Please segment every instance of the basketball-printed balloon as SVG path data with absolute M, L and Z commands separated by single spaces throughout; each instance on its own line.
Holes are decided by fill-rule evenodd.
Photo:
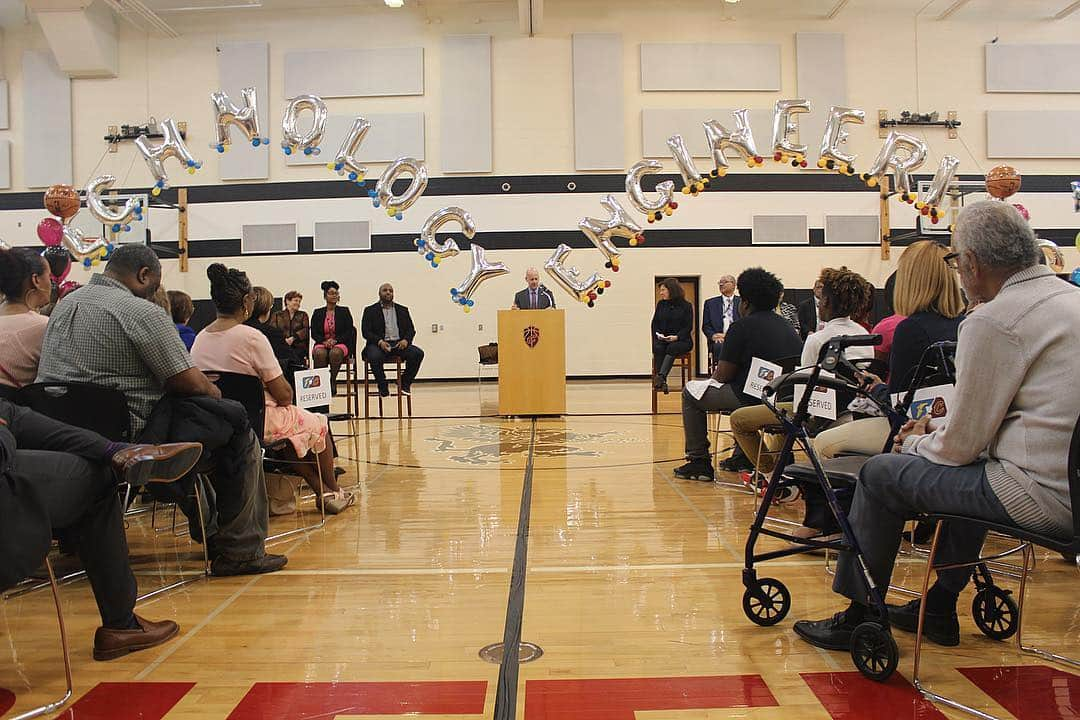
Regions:
M 986 175 L 986 187 L 989 194 L 994 197 L 1003 200 L 1015 194 L 1021 188 L 1021 176 L 1015 168 L 1007 165 L 1002 165 L 992 168 Z
M 44 196 L 44 206 L 47 211 L 60 218 L 65 222 L 76 215 L 80 207 L 80 200 L 78 192 L 69 185 L 63 184 L 57 184 L 49 187 Z

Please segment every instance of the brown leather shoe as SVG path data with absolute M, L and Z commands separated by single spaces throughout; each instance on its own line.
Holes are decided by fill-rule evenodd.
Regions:
M 111 462 L 121 480 L 133 486 L 140 486 L 150 482 L 170 482 L 181 478 L 198 462 L 202 452 L 201 443 L 185 442 L 159 445 L 133 445 L 118 452 L 114 455 Z
M 111 660 L 130 653 L 154 647 L 163 643 L 176 636 L 180 628 L 176 622 L 169 620 L 157 622 L 149 621 L 134 615 L 141 629 L 129 630 L 121 630 L 99 627 L 95 634 L 93 654 L 94 659 L 100 661 Z

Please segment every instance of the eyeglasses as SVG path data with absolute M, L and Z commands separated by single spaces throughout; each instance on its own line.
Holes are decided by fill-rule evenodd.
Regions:
M 944 256 L 943 259 L 947 266 L 952 270 L 957 271 L 959 270 L 959 265 L 958 263 L 959 253 L 949 253 Z

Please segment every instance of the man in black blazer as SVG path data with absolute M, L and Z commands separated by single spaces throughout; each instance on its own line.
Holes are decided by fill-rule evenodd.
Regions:
M 808 335 L 817 330 L 819 326 L 818 302 L 820 302 L 823 286 L 822 280 L 818 279 L 815 283 L 813 290 L 813 296 L 798 306 L 799 331 L 802 338 L 805 341 Z
M 552 292 L 541 284 L 537 268 L 529 268 L 525 273 L 526 288 L 516 293 L 514 298 L 513 309 L 556 309 L 555 301 Z
M 97 660 L 107 660 L 161 644 L 177 634 L 179 627 L 174 621 L 151 622 L 133 614 L 138 587 L 129 565 L 122 513 L 117 491 L 117 481 L 126 481 L 136 488 L 150 481 L 174 481 L 187 473 L 200 457 L 203 447 L 197 443 L 177 443 L 170 445 L 134 445 L 112 442 L 94 432 L 68 425 L 0 399 L 0 549 L 0 590 L 10 587 L 33 573 L 45 560 L 54 532 L 61 531 L 73 537 L 96 599 L 102 623 L 95 635 L 93 656 Z
M 380 393 L 384 397 L 390 395 L 383 365 L 388 357 L 402 357 L 405 361 L 405 367 L 399 391 L 408 396 L 411 392 L 411 385 L 418 372 L 425 353 L 412 343 L 416 333 L 408 308 L 394 302 L 394 291 L 391 284 L 385 283 L 379 287 L 379 302 L 365 308 L 361 324 L 361 333 L 366 342 L 362 356 L 369 362 Z

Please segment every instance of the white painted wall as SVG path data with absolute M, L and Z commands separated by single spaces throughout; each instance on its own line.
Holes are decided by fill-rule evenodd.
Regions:
M 945 139 L 944 129 L 927 130 L 929 172 L 943 152 L 958 156 L 964 173 L 982 172 L 998 162 L 985 159 L 985 112 L 989 109 L 1080 109 L 1080 95 L 984 94 L 983 44 L 998 35 L 1001 42 L 1073 42 L 1080 34 L 1080 15 L 1052 23 L 1030 7 L 1061 4 L 1039 0 L 1020 10 L 1001 0 L 981 0 L 944 22 L 933 19 L 949 2 L 938 2 L 916 21 L 914 11 L 925 3 L 852 2 L 833 22 L 818 19 L 830 2 L 746 2 L 730 10 L 740 19 L 722 23 L 718 1 L 547 0 L 542 35 L 531 38 L 519 35 L 515 2 L 431 2 L 394 11 L 374 2 L 357 9 L 212 12 L 167 17 L 182 34 L 177 40 L 149 37 L 119 22 L 119 78 L 72 81 L 75 180 L 108 171 L 128 186 L 147 186 L 151 177 L 129 143 L 116 154 L 103 154 L 107 125 L 144 122 L 149 115 L 188 121 L 192 148 L 206 166 L 192 178 L 173 168 L 173 185 L 219 183 L 216 155 L 206 147 L 211 137 L 210 91 L 217 89 L 217 42 L 266 39 L 270 46 L 270 110 L 270 182 L 333 179 L 323 166 L 287 166 L 276 144 L 283 99 L 283 55 L 302 48 L 424 46 L 425 96 L 327 100 L 331 113 L 425 113 L 428 159 L 431 175 L 440 176 L 440 97 L 441 39 L 443 35 L 487 33 L 493 37 L 494 174 L 573 174 L 571 33 L 614 32 L 624 36 L 626 166 L 641 158 L 640 117 L 642 108 L 766 107 L 795 93 L 794 34 L 797 30 L 845 33 L 849 104 L 866 109 L 870 124 L 852 130 L 851 148 L 867 163 L 881 145 L 873 121 L 878 109 L 959 111 L 963 141 Z M 475 372 L 475 346 L 495 338 L 495 309 L 507 306 L 527 266 L 542 264 L 548 252 L 514 250 L 491 253 L 511 266 L 514 272 L 482 287 L 475 312 L 467 316 L 447 301 L 447 289 L 459 281 L 469 263 L 465 255 L 433 271 L 412 252 L 230 259 L 272 290 L 301 289 L 309 309 L 317 305 L 319 281 L 332 276 L 343 284 L 344 302 L 356 312 L 373 299 L 379 281 L 394 281 L 400 301 L 411 307 L 428 357 L 427 375 L 466 377 Z M 649 368 L 648 329 L 655 274 L 700 275 L 706 297 L 722 274 L 761 264 L 777 272 L 790 287 L 809 287 L 821 266 L 847 264 L 880 285 L 896 263 L 881 263 L 876 248 L 726 248 L 661 250 L 647 246 L 628 250 L 614 286 L 591 311 L 558 294 L 560 305 L 568 308 L 568 371 L 573 374 L 644 373 Z M 430 210 L 459 202 L 471 210 L 481 230 L 573 229 L 579 217 L 601 213 L 596 194 L 423 198 L 400 224 L 372 209 L 367 199 L 207 205 L 192 208 L 190 231 L 193 240 L 237 237 L 242 223 L 289 220 L 305 235 L 316 220 L 372 219 L 372 233 L 416 232 Z M 638 46 L 645 41 L 776 42 L 783 48 L 781 93 L 641 93 Z M 814 228 L 827 212 L 875 212 L 875 193 L 728 193 L 718 192 L 687 202 L 663 228 L 749 227 L 753 212 L 807 212 Z M 22 119 L 23 91 L 19 59 L 24 49 L 48 47 L 36 26 L 6 28 L 0 58 L 10 85 L 11 118 Z M 1065 228 L 1080 226 L 1067 194 L 1020 194 L 1038 227 Z M 17 244 L 33 244 L 33 228 L 43 212 L 0 212 L 0 237 Z M 179 273 L 175 261 L 166 262 L 166 286 L 206 297 L 205 260 L 195 260 L 188 274 Z M 12 140 L 12 191 L 25 190 L 21 127 L 15 121 L 0 137 Z M 1017 160 L 1022 172 L 1080 176 L 1076 160 Z M 155 241 L 175 240 L 175 213 L 153 209 L 150 220 Z M 603 266 L 600 254 L 581 250 L 571 257 L 585 272 Z M 912 226 L 913 210 L 894 205 L 893 226 Z M 1075 250 L 1066 250 L 1070 268 L 1080 262 Z M 255 152 L 237 143 L 232 152 Z M 446 330 L 432 336 L 433 322 Z M 768 172 L 793 172 L 777 165 Z

